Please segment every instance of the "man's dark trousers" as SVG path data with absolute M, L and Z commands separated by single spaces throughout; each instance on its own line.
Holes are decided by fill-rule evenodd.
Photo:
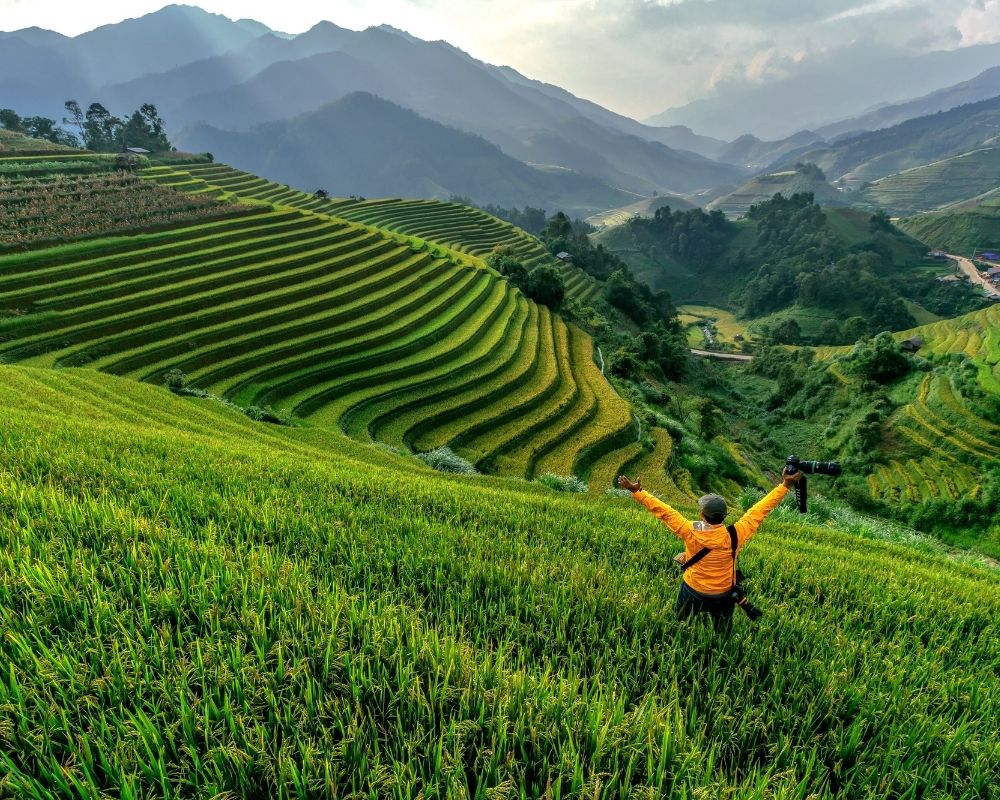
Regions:
M 692 589 L 682 579 L 680 586 L 676 607 L 676 614 L 679 619 L 686 619 L 703 612 L 710 614 L 716 631 L 723 633 L 731 633 L 732 625 L 732 620 L 735 604 L 729 593 L 718 596 L 704 595 Z

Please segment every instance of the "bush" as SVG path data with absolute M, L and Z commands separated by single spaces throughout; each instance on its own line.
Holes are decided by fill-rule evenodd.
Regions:
M 288 424 L 287 422 L 273 412 L 270 408 L 253 405 L 248 407 L 244 411 L 245 415 L 254 421 L 280 425 Z
M 574 476 L 561 476 L 551 473 L 545 473 L 537 479 L 537 482 L 553 490 L 571 493 L 585 493 L 589 491 L 588 485 L 578 477 Z
M 468 475 L 479 474 L 473 464 L 454 453 L 450 448 L 443 446 L 427 452 L 417 454 L 417 457 L 429 466 L 438 471 Z
M 164 377 L 164 386 L 172 391 L 177 392 L 185 388 L 187 379 L 186 374 L 180 369 L 175 367 L 169 370 Z

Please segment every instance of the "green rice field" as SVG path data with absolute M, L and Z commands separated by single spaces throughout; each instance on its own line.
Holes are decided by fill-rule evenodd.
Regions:
M 675 539 L 633 502 L 601 495 L 560 495 L 533 484 L 486 477 L 446 477 L 403 457 L 319 429 L 266 426 L 213 402 L 175 397 L 164 389 L 86 369 L 0 366 L 0 617 L 4 625 L 0 695 L 0 786 L 5 796 L 33 798 L 369 797 L 752 798 L 988 798 L 1000 791 L 1000 642 L 994 634 L 1000 595 L 995 571 L 870 538 L 877 530 L 842 518 L 839 530 L 779 512 L 767 522 L 742 559 L 764 618 L 754 625 L 741 616 L 732 638 L 718 638 L 707 624 L 678 624 L 673 617 Z

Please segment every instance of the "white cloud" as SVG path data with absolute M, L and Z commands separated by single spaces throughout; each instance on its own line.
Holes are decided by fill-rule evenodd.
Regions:
M 822 21 L 828 23 L 886 12 L 909 7 L 913 5 L 912 0 L 874 0 L 874 1 L 845 9 L 830 16 Z
M 960 14 L 955 25 L 962 36 L 962 43 L 966 45 L 988 43 L 1000 40 L 1000 0 L 983 0 L 973 3 Z

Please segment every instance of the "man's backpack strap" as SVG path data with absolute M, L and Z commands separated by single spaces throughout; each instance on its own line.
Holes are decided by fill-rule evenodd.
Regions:
M 709 547 L 704 547 L 681 565 L 681 571 L 683 572 L 697 563 L 705 557 L 711 550 Z
M 705 557 L 711 550 L 711 548 L 704 547 L 681 565 L 682 572 L 693 566 Z M 738 533 L 734 525 L 727 525 L 726 529 L 729 535 L 732 549 L 732 557 L 735 565 L 736 556 L 738 547 Z
M 738 547 L 738 533 L 734 525 L 726 525 L 727 533 L 729 533 L 732 551 L 733 569 L 734 585 L 740 583 L 744 578 L 742 572 L 737 568 L 736 563 Z

